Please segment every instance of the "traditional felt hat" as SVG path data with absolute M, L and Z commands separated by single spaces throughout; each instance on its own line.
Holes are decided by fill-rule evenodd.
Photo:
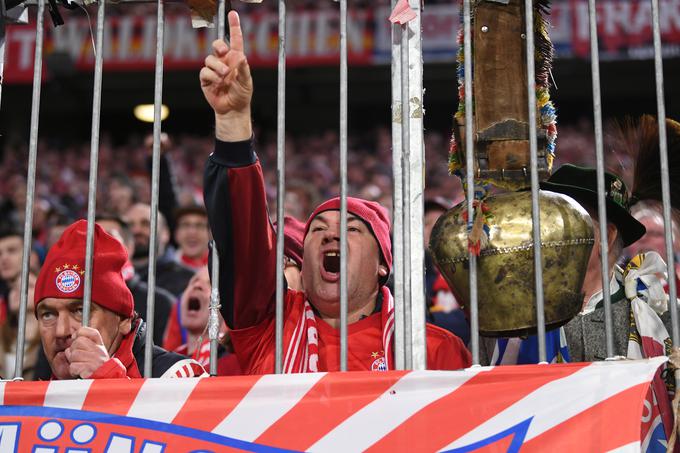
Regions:
M 597 196 L 597 174 L 595 168 L 577 166 L 572 164 L 564 164 L 554 172 L 548 180 L 539 184 L 541 189 L 564 194 L 574 199 L 582 205 L 597 210 L 598 205 Z M 646 231 L 645 227 L 630 214 L 630 201 L 626 186 L 619 176 L 605 171 L 605 193 L 607 221 L 615 225 L 622 237 L 624 247 L 633 243 L 643 236 Z

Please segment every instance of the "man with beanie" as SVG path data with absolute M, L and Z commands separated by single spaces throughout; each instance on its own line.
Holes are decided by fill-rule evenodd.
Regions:
M 243 39 L 237 12 L 229 14 L 231 48 L 219 40 L 213 43 L 213 54 L 207 57 L 200 76 L 203 91 L 216 116 L 216 149 L 206 164 L 204 192 L 211 228 L 220 253 L 220 291 L 223 317 L 231 329 L 231 337 L 243 371 L 248 375 L 274 372 L 276 268 L 284 263 L 276 263 L 275 233 L 268 217 L 262 170 L 253 149 L 250 104 L 252 93 L 252 80 L 243 49 Z M 339 334 L 340 200 L 335 198 L 318 206 L 305 225 L 302 270 L 303 292 L 286 288 L 284 306 L 284 373 L 339 370 L 340 343 Z M 394 300 L 385 284 L 391 270 L 392 260 L 387 211 L 377 203 L 348 197 L 347 239 L 348 243 L 348 370 L 393 370 Z M 455 369 L 470 366 L 470 354 L 459 339 L 447 331 L 428 324 L 426 333 L 428 369 Z
M 127 252 L 119 241 L 106 233 L 99 225 L 95 225 L 94 250 L 92 275 L 91 310 L 89 327 L 82 326 L 82 302 L 84 290 L 87 221 L 80 220 L 68 227 L 59 240 L 50 250 L 36 283 L 34 299 L 42 344 L 54 379 L 142 378 L 144 370 L 145 323 L 135 314 L 133 298 L 123 278 L 122 271 L 127 262 Z M 190 377 L 203 375 L 205 371 L 199 364 L 178 354 L 170 353 L 158 347 L 153 348 L 153 377 Z

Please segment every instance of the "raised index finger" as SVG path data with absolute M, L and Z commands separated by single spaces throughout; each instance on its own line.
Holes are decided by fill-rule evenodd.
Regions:
M 243 37 L 240 22 L 239 16 L 237 12 L 233 10 L 229 12 L 228 17 L 230 36 L 230 45 L 231 49 L 243 52 L 244 50 Z

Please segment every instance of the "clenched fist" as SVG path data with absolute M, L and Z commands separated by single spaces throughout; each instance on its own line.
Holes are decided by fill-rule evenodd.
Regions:
M 69 347 L 64 352 L 66 358 L 69 363 L 69 371 L 72 377 L 86 379 L 90 378 L 97 369 L 110 359 L 109 353 L 104 345 L 100 332 L 98 330 L 88 327 L 80 327 L 74 334 L 75 338 Z

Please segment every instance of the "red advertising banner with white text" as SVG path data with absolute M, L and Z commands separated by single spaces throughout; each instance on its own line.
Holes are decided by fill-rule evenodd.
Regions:
M 609 0 L 597 2 L 600 59 L 648 59 L 653 57 L 651 22 L 651 3 L 647 0 Z M 337 65 L 339 60 L 338 15 L 337 10 L 310 10 L 289 12 L 287 23 L 287 56 L 289 66 Z M 156 15 L 131 15 L 107 18 L 105 25 L 104 48 L 105 71 L 152 70 L 155 56 Z M 351 10 L 348 25 L 349 61 L 351 65 L 386 65 L 390 59 L 390 37 L 389 8 Z M 94 61 L 90 27 L 86 17 L 65 16 L 65 25 L 55 28 L 47 17 L 45 24 L 45 76 L 50 77 L 50 57 L 55 57 L 81 71 L 91 71 Z M 167 15 L 165 30 L 165 70 L 199 69 L 215 35 L 214 29 L 193 29 L 188 15 Z M 551 12 L 551 36 L 555 45 L 557 58 L 589 58 L 588 0 L 566 0 L 554 3 Z M 422 17 L 424 62 L 455 62 L 456 38 L 459 27 L 459 11 L 456 3 L 430 5 L 426 4 Z M 275 12 L 264 11 L 241 15 L 249 61 L 253 67 L 277 67 L 277 30 L 278 18 Z M 32 24 L 8 26 L 5 83 L 27 83 L 32 80 L 35 39 L 34 19 Z M 660 20 L 664 58 L 680 58 L 680 0 L 659 0 Z

